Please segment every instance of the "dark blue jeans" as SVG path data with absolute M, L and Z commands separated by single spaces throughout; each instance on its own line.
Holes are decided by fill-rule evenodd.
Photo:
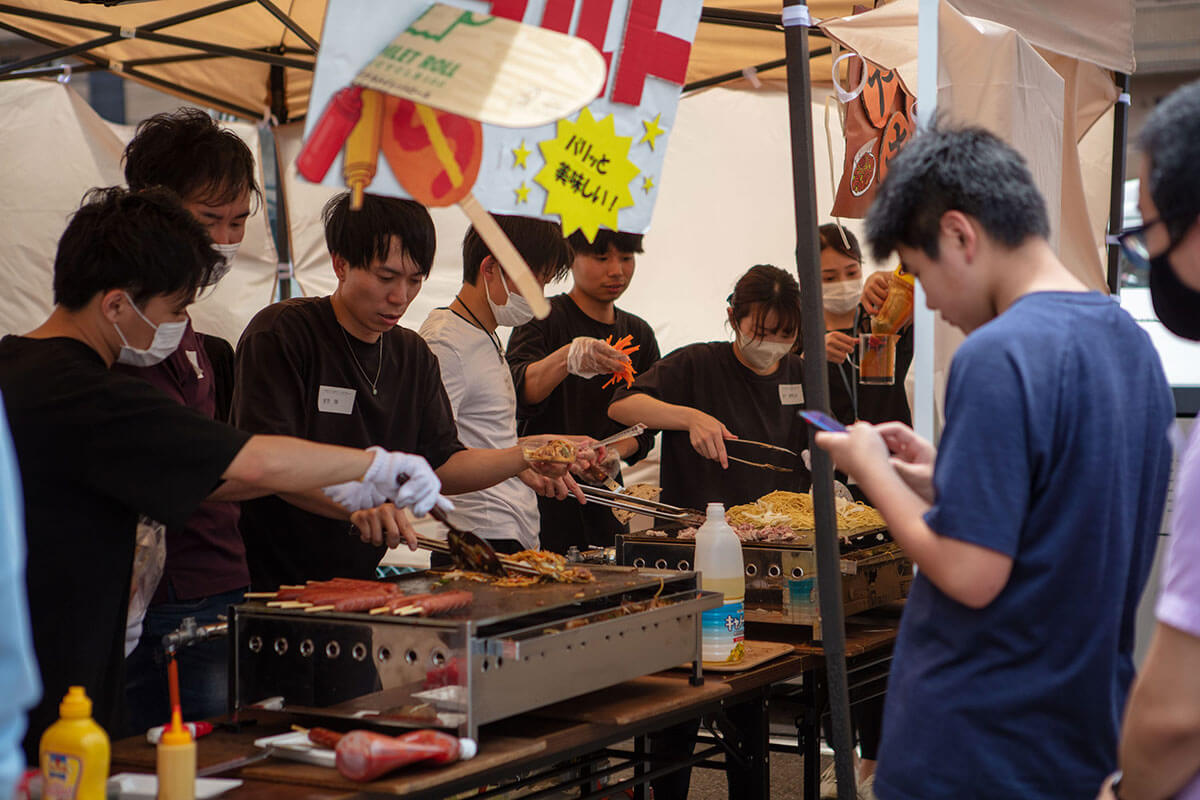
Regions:
M 162 645 L 162 637 L 178 628 L 185 617 L 194 617 L 198 626 L 215 623 L 227 612 L 228 606 L 243 602 L 246 588 L 188 601 L 175 600 L 173 591 L 169 591 L 168 602 L 151 606 L 146 615 L 139 644 L 126 660 L 127 735 L 143 735 L 148 728 L 169 722 L 170 716 L 166 658 Z M 224 714 L 227 709 L 228 677 L 228 637 L 220 637 L 178 650 L 178 659 L 182 713 L 185 721 L 194 721 Z

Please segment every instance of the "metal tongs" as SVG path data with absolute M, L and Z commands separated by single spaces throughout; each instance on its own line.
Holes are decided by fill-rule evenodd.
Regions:
M 745 439 L 736 438 L 724 440 L 726 447 L 731 444 L 739 443 L 779 452 L 798 458 L 799 454 L 787 448 L 761 442 Z M 793 472 L 795 468 L 773 464 L 750 461 L 727 454 L 728 460 L 755 467 L 780 472 Z
M 620 492 L 607 490 L 584 484 L 578 484 L 589 503 L 647 515 L 652 517 L 699 525 L 705 521 L 705 514 L 694 509 L 690 509 L 638 498 Z
M 449 555 L 455 566 L 461 569 L 506 577 L 509 570 L 536 575 L 542 574 L 536 568 L 515 560 L 499 556 L 488 542 L 474 533 L 459 529 L 450 522 L 448 517 L 442 509 L 435 506 L 429 514 L 448 528 L 448 533 L 446 542 L 421 536 L 417 536 L 418 546 L 424 549 Z

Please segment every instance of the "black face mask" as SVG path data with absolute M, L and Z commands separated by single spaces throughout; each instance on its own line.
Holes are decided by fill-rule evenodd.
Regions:
M 1200 291 L 1196 291 L 1182 282 L 1169 262 L 1169 251 L 1150 259 L 1150 290 L 1155 313 L 1166 328 L 1177 335 L 1190 340 L 1200 340 Z

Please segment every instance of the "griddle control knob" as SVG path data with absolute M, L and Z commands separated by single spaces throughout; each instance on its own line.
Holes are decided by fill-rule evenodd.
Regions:
M 641 568 L 645 567 L 646 563 L 644 558 L 639 557 L 634 559 L 633 564 L 634 568 Z
M 804 577 L 804 570 L 800 567 L 794 567 L 791 572 L 791 577 L 794 579 L 799 579 Z
M 752 577 L 756 576 L 758 572 L 758 567 L 756 563 L 750 562 L 745 565 L 745 571 L 746 575 Z
M 768 566 L 767 573 L 769 577 L 774 578 L 780 577 L 782 571 L 780 565 L 772 564 Z

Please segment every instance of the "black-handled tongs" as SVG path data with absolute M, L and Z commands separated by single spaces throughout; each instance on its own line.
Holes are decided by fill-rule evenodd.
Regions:
M 703 524 L 706 518 L 704 513 L 694 509 L 690 509 L 638 498 L 619 492 L 582 484 L 579 485 L 588 502 L 663 519 L 698 525 Z

